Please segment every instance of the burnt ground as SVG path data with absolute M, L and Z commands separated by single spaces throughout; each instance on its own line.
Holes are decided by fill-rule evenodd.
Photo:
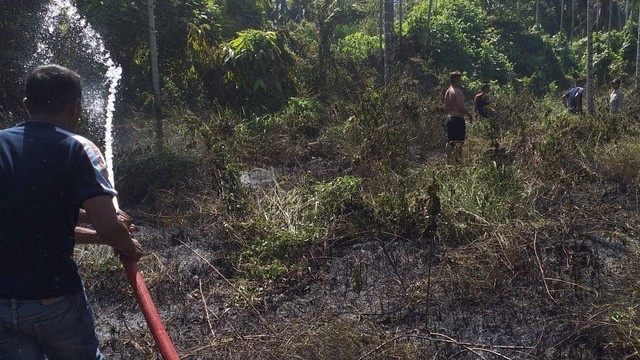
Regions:
M 628 306 L 617 297 L 630 289 L 629 275 L 637 253 L 637 211 L 622 198 L 601 199 L 597 212 L 581 213 L 578 206 L 573 211 L 572 223 L 559 225 L 544 221 L 513 224 L 510 238 L 504 238 L 502 229 L 488 229 L 484 240 L 466 244 L 444 244 L 436 235 L 423 239 L 406 239 L 389 236 L 371 237 L 331 244 L 328 252 L 308 259 L 308 266 L 278 283 L 259 288 L 252 287 L 234 271 L 229 255 L 236 251 L 235 245 L 221 240 L 213 225 L 208 229 L 165 229 L 156 224 L 139 222 L 135 236 L 145 245 L 150 254 L 139 262 L 143 275 L 165 325 L 182 359 L 599 359 L 615 359 L 622 355 L 632 355 L 622 344 L 611 314 Z M 112 259 L 100 272 L 87 276 L 87 293 L 95 311 L 103 350 L 109 359 L 160 359 L 144 319 L 131 293 L 122 270 Z M 82 264 L 83 271 L 88 272 L 88 264 Z

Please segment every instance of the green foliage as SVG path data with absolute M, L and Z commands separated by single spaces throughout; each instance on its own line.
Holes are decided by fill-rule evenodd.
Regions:
M 283 97 L 289 92 L 290 83 L 288 78 L 286 49 L 278 39 L 277 34 L 271 31 L 247 30 L 238 33 L 238 37 L 227 43 L 222 50 L 222 63 L 226 71 L 225 81 L 235 90 L 244 95 L 250 104 L 259 105 L 272 108 L 278 106 Z M 270 101 L 263 101 L 267 97 Z
M 269 192 L 259 193 L 252 203 L 252 207 L 246 210 L 249 222 L 231 225 L 238 236 L 242 249 L 238 258 L 239 265 L 250 277 L 260 281 L 268 281 L 275 280 L 300 266 L 301 254 L 306 253 L 305 244 L 311 244 L 322 235 L 322 227 L 315 223 L 310 211 L 312 203 L 307 192 L 299 189 L 285 190 L 276 188 Z
M 362 190 L 362 186 L 361 179 L 351 176 L 344 176 L 336 179 L 328 183 L 317 185 L 314 188 L 315 195 L 318 203 L 318 214 L 325 219 L 333 219 L 338 216 L 351 213 L 354 211 L 362 209 L 363 205 Z
M 380 171 L 382 176 L 381 182 L 382 186 L 370 197 L 372 218 L 377 226 L 384 232 L 391 234 L 395 234 L 409 238 L 420 235 L 419 230 L 422 230 L 420 224 L 421 222 L 419 209 L 410 197 L 408 193 L 408 189 L 403 178 L 399 178 L 389 171 L 384 169 Z
M 484 158 L 479 158 L 477 163 L 467 164 L 461 167 L 449 166 L 432 169 L 418 169 L 411 175 L 412 181 L 411 201 L 414 211 L 421 210 L 415 207 L 428 198 L 428 186 L 433 183 L 433 177 L 440 187 L 438 193 L 442 208 L 440 232 L 444 240 L 453 245 L 458 245 L 474 239 L 490 227 L 508 223 L 514 219 L 525 219 L 534 215 L 531 209 L 531 198 L 521 175 L 518 163 L 500 163 L 488 156 Z M 421 226 L 426 226 L 423 219 L 417 218 Z
M 357 161 L 371 162 L 378 163 L 402 174 L 407 166 L 406 159 L 410 144 L 409 139 L 415 136 L 414 131 L 419 119 L 415 110 L 418 105 L 411 97 L 406 94 L 401 86 L 397 87 L 391 86 L 380 91 L 372 90 L 363 92 L 350 110 L 351 115 L 347 120 L 344 127 L 345 151 Z
M 316 100 L 299 98 L 291 98 L 283 110 L 277 117 L 277 121 L 284 125 L 284 131 L 288 131 L 293 140 L 300 136 L 306 139 L 315 139 L 320 135 L 322 130 L 328 123 L 327 109 L 321 103 Z
M 537 28 L 529 29 L 524 28 L 518 19 L 510 18 L 496 18 L 493 24 L 495 28 L 500 29 L 500 41 L 497 45 L 497 50 L 506 54 L 509 60 L 514 66 L 513 70 L 518 77 L 525 78 L 532 78 L 530 89 L 541 95 L 548 85 L 554 81 L 564 79 L 565 75 L 562 68 L 559 60 L 553 49 L 553 44 L 550 37 L 538 32 Z
M 249 29 L 261 29 L 266 25 L 265 16 L 266 15 L 260 1 L 250 0 L 223 0 L 223 15 L 222 20 L 223 38 L 230 38 L 239 32 Z
M 341 52 L 351 57 L 356 61 L 364 62 L 364 61 L 372 58 L 377 55 L 378 55 L 380 47 L 379 42 L 379 37 L 375 36 L 368 36 L 360 32 L 356 32 L 346 36 L 345 38 L 340 40 L 338 45 Z
M 221 28 L 220 24 L 222 16 L 220 7 L 211 0 L 203 0 L 201 4 L 193 4 L 193 17 L 187 24 L 187 54 L 205 64 L 211 64 L 215 59 L 214 44 L 220 41 L 221 33 Z
M 425 2 L 415 8 L 407 17 L 407 35 L 413 42 L 417 53 L 426 55 L 438 69 L 443 71 L 462 70 L 470 70 L 473 62 L 475 46 L 473 40 L 479 33 L 469 34 L 475 31 L 474 25 L 478 25 L 482 14 L 476 11 L 475 16 L 466 16 L 474 9 L 466 3 L 443 2 L 438 8 L 438 12 L 433 12 L 430 25 L 426 23 L 428 11 L 428 3 Z
M 627 28 L 620 32 L 612 29 L 609 37 L 608 32 L 593 32 L 594 78 L 597 84 L 606 85 L 615 77 L 622 78 L 625 74 L 635 72 L 635 63 L 636 35 L 630 35 Z M 572 44 L 572 51 L 579 55 L 580 63 L 586 62 L 586 39 L 581 39 Z
M 448 1 L 437 5 L 431 17 L 431 24 L 427 24 L 429 6 L 427 1 L 415 6 L 407 17 L 407 38 L 415 54 L 423 56 L 431 62 L 437 71 L 446 72 L 458 70 L 468 73 L 470 78 L 485 81 L 494 81 L 500 84 L 516 84 L 515 78 L 529 78 L 531 88 L 539 92 L 546 89 L 548 84 L 558 79 L 564 79 L 563 69 L 549 38 L 535 29 L 528 29 L 519 18 L 508 12 L 501 12 L 495 15 L 488 16 L 472 3 L 466 2 L 461 3 Z
M 507 84 L 515 77 L 515 73 L 513 69 L 513 65 L 509 59 L 508 56 L 503 53 L 496 51 L 496 47 L 500 37 L 499 33 L 496 31 L 492 32 L 493 29 L 488 29 L 486 36 L 483 40 L 478 51 L 478 61 L 474 64 L 476 77 L 484 81 L 494 81 L 500 84 Z

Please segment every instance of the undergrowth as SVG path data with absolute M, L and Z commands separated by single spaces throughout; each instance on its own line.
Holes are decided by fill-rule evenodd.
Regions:
M 209 241 L 230 243 L 224 256 L 231 260 L 238 298 L 234 306 L 251 308 L 267 318 L 279 295 L 294 292 L 292 303 L 311 295 L 313 284 L 324 284 L 334 307 L 366 321 L 330 316 L 320 308 L 309 310 L 315 317 L 309 322 L 264 326 L 277 337 L 255 340 L 277 358 L 385 358 L 422 359 L 425 355 L 456 357 L 498 354 L 505 358 L 618 358 L 637 356 L 639 345 L 637 305 L 637 219 L 640 164 L 639 127 L 632 116 L 576 116 L 561 111 L 557 96 L 539 99 L 524 91 L 496 88 L 495 117 L 469 125 L 463 160 L 456 162 L 443 158 L 442 111 L 434 100 L 423 100 L 399 87 L 357 94 L 359 101 L 326 106 L 313 99 L 294 98 L 281 112 L 269 115 L 240 114 L 218 109 L 203 117 L 195 117 L 169 141 L 167 150 L 134 150 L 120 158 L 119 191 L 140 202 L 153 200 L 155 209 L 187 227 L 216 230 Z M 497 347 L 469 338 L 471 329 L 486 331 L 493 318 L 506 323 L 492 334 L 521 342 Z M 260 185 L 243 184 L 240 179 L 256 168 L 271 169 L 272 176 Z M 229 341 L 215 348 L 223 353 L 250 351 L 246 342 Z M 351 311 L 334 304 L 349 303 Z M 188 143 L 192 150 L 176 145 Z M 474 317 L 475 310 L 486 317 Z

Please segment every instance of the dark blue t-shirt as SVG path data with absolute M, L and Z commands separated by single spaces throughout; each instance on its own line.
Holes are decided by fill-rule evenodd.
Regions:
M 82 285 L 73 256 L 74 240 L 74 231 L 78 218 L 79 209 L 84 201 L 93 197 L 103 195 L 115 196 L 116 192 L 108 180 L 105 163 L 98 148 L 87 139 L 45 122 L 28 121 L 0 132 L 0 298 L 39 299 L 55 297 L 81 290 Z
M 574 112 L 574 113 L 578 111 L 578 107 L 576 101 L 576 97 L 578 94 L 582 95 L 584 91 L 585 90 L 581 87 L 576 87 L 569 89 L 565 94 L 568 98 L 568 107 L 570 112 Z

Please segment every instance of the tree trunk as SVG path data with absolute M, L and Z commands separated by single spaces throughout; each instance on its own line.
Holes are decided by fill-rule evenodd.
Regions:
M 331 0 L 324 0 L 319 12 L 317 21 L 317 25 L 319 33 L 318 74 L 317 90 L 320 94 L 320 98 L 323 99 L 327 96 L 326 90 L 327 84 L 326 78 L 327 73 L 326 64 L 331 55 L 330 43 L 333 31 L 332 25 L 330 24 L 329 17 L 329 11 L 331 3 Z
M 539 24 L 539 0 L 536 0 L 535 3 L 535 25 L 538 26 Z
M 159 146 L 164 142 L 163 130 L 163 126 L 161 112 L 161 104 L 160 83 L 159 78 L 158 55 L 156 37 L 155 19 L 154 12 L 154 0 L 148 0 L 148 6 L 150 50 L 150 56 L 152 76 L 152 83 L 154 96 L 153 111 L 155 119 L 156 142 Z
M 571 27 L 570 31 L 569 42 L 572 43 L 573 41 L 574 32 L 575 24 L 576 11 L 575 10 L 575 0 L 571 0 Z
M 626 23 L 629 18 L 630 4 L 630 0 L 626 0 L 625 3 L 624 19 L 624 23 L 626 26 Z
M 587 77 L 585 93 L 586 93 L 586 97 L 587 113 L 592 116 L 594 112 L 593 89 L 593 43 L 592 39 L 593 21 L 593 10 L 592 12 L 593 5 L 592 0 L 587 0 L 587 26 L 586 30 L 587 42 L 587 52 L 586 71 Z
M 433 1 L 435 0 L 429 0 L 429 4 L 427 18 L 427 36 L 429 36 L 430 30 L 430 21 L 432 13 L 433 7 Z
M 380 0 L 379 13 L 379 45 L 380 51 L 384 59 L 384 0 Z
M 613 0 L 609 0 L 609 13 L 607 29 L 607 48 L 610 52 L 611 48 L 611 33 L 613 13 Z
M 394 0 L 385 0 L 384 3 L 384 81 L 386 86 L 390 81 L 394 58 L 394 48 L 395 44 L 394 37 L 394 21 L 395 17 L 394 12 Z
M 637 92 L 640 87 L 640 26 L 638 26 L 637 40 L 637 44 L 636 65 L 636 77 L 635 86 Z M 640 11 L 638 12 L 639 16 L 639 24 L 640 22 Z
M 560 18 L 559 33 L 563 31 L 563 27 L 564 11 L 564 4 L 565 6 L 564 0 L 560 0 Z
M 399 14 L 399 33 L 400 37 L 402 37 L 403 31 L 403 0 L 399 0 L 399 5 L 398 10 Z

